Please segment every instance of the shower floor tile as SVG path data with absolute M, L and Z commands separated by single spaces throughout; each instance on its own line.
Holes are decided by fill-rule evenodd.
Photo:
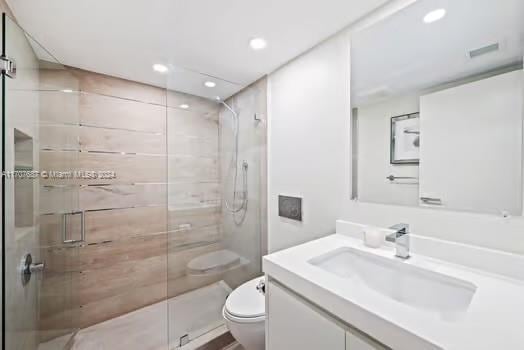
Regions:
M 171 345 L 168 349 L 178 349 L 180 344 L 180 337 L 187 334 L 192 343 L 202 336 L 214 330 L 219 336 L 228 330 L 223 325 L 221 310 L 227 296 L 232 291 L 225 282 L 221 281 L 213 284 L 143 308 L 135 311 L 81 330 L 75 336 L 72 350 L 167 350 L 169 341 Z M 51 350 L 63 349 L 63 344 L 71 337 L 68 335 L 40 345 L 38 350 Z

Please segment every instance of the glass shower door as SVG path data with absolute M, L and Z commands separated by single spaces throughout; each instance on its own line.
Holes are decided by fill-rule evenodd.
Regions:
M 74 178 L 79 153 L 78 134 L 77 90 L 75 77 L 10 18 L 3 13 L 2 58 L 4 65 L 2 77 L 2 219 L 3 276 L 5 283 L 2 290 L 3 312 L 3 348 L 20 350 L 49 349 L 63 349 L 71 346 L 76 332 L 74 299 L 72 293 L 78 247 L 83 241 L 83 213 L 79 211 L 79 185 Z

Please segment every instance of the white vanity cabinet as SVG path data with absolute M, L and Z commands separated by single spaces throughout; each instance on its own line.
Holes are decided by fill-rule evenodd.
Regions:
M 266 303 L 267 322 L 266 327 L 266 350 L 288 350 L 292 349 L 309 350 L 384 350 L 385 348 L 379 347 L 371 340 L 345 326 L 321 311 L 304 299 L 276 283 L 270 281 L 267 286 Z
M 292 349 L 309 350 L 329 349 L 334 350 L 345 350 L 345 329 L 338 325 L 315 310 L 303 300 L 300 299 L 295 295 L 276 284 L 270 282 L 267 289 L 266 310 L 267 317 L 266 350 L 288 350 Z

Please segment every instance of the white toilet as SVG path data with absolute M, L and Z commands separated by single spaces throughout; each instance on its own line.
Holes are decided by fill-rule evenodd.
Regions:
M 227 326 L 234 338 L 243 346 L 245 350 L 264 350 L 265 346 L 265 297 L 257 288 L 260 282 L 264 282 L 264 277 L 258 277 L 243 284 L 237 288 L 229 295 L 223 308 L 223 317 L 225 318 Z

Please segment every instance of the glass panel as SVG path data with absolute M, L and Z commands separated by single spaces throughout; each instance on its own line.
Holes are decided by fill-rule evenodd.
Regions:
M 39 280 L 33 277 L 29 285 L 35 290 L 19 287 L 15 280 L 19 275 L 8 276 L 8 284 L 17 287 L 7 295 L 8 304 L 12 306 L 7 315 L 9 349 L 58 349 L 72 347 L 94 349 L 167 349 L 167 239 L 166 100 L 166 90 L 162 87 L 148 85 L 61 65 L 10 20 L 6 19 L 7 53 L 19 61 L 17 79 L 5 78 L 5 114 L 7 146 L 15 130 L 21 145 L 15 148 L 15 154 L 26 158 L 28 139 L 33 143 L 33 169 L 48 173 L 30 181 L 34 191 L 35 230 L 30 245 L 9 243 L 6 247 L 12 254 L 8 261 L 7 271 L 14 270 L 19 262 L 21 253 L 34 246 L 34 262 L 44 261 L 46 267 Z M 16 215 L 18 207 L 31 208 L 27 205 L 14 205 L 13 195 L 6 191 L 6 217 L 24 224 L 29 221 L 25 215 Z M 7 188 L 14 187 L 23 199 L 32 197 L 25 180 L 11 183 L 7 180 Z M 13 159 L 8 146 L 5 151 L 8 171 Z M 91 177 L 108 172 L 108 177 Z M 6 233 L 12 235 L 8 223 Z M 29 169 L 27 162 L 20 165 Z
M 170 348 L 177 348 L 192 342 L 202 344 L 227 333 L 222 314 L 222 308 L 226 298 L 232 290 L 241 284 L 261 274 L 261 242 L 265 219 L 265 163 L 266 125 L 264 121 L 266 113 L 265 79 L 243 90 L 241 85 L 175 67 L 170 67 L 167 96 L 168 192 L 168 270 L 169 340 Z M 216 97 L 227 97 L 226 102 L 222 102 Z
M 29 350 L 42 348 L 60 349 L 70 345 L 77 328 L 75 324 L 75 307 L 72 292 L 73 283 L 78 274 L 76 265 L 78 249 L 77 241 L 82 239 L 82 220 L 77 219 L 84 216 L 79 211 L 79 184 L 73 179 L 53 178 L 51 171 L 72 171 L 76 168 L 79 155 L 78 130 L 78 83 L 76 78 L 50 54 L 8 17 L 3 14 L 3 56 L 16 61 L 16 77 L 2 76 L 3 120 L 3 171 L 7 172 L 3 178 L 3 209 L 5 300 L 5 348 Z M 22 262 L 27 262 L 27 268 L 23 269 Z M 29 253 L 32 260 L 24 259 Z

